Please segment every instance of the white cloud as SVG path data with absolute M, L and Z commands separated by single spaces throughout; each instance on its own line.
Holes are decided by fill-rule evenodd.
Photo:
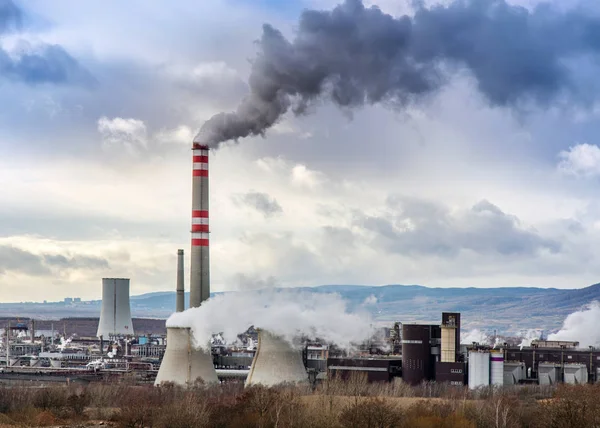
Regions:
M 104 150 L 111 151 L 119 151 L 123 150 L 130 155 L 137 155 L 146 150 L 148 146 L 146 126 L 143 121 L 130 118 L 121 118 L 117 117 L 112 119 L 105 117 L 101 117 L 98 121 L 98 130 L 102 137 L 102 145 Z
M 569 175 L 587 177 L 592 177 L 600 174 L 600 146 L 583 143 L 570 147 L 568 150 L 560 152 L 559 156 L 561 160 L 558 165 L 559 171 L 564 174 Z

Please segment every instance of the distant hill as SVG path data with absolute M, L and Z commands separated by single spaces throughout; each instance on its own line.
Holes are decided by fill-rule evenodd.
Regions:
M 327 285 L 294 289 L 312 293 L 337 293 L 347 300 L 350 308 L 363 307 L 371 312 L 376 320 L 383 323 L 420 321 L 439 322 L 442 311 L 457 311 L 462 313 L 463 324 L 467 328 L 478 328 L 484 330 L 496 329 L 500 332 L 511 333 L 530 328 L 553 330 L 558 329 L 567 315 L 580 309 L 594 300 L 600 300 L 600 283 L 585 288 L 566 290 L 517 287 L 493 288 L 433 288 L 415 285 L 362 286 L 358 285 Z M 31 316 L 39 318 L 58 318 L 68 316 L 99 316 L 100 301 L 91 301 L 75 305 L 66 305 L 62 303 L 42 304 L 36 303 L 0 304 L 0 316 Z M 138 317 L 168 318 L 175 306 L 175 292 L 166 291 L 131 296 L 132 315 Z M 190 294 L 186 293 L 186 305 Z M 370 304 L 364 304 L 368 297 Z

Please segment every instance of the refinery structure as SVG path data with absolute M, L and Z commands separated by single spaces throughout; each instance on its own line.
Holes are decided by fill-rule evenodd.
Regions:
M 102 278 L 102 303 L 99 318 L 86 321 L 94 324 L 94 335 L 71 334 L 33 320 L 0 319 L 1 342 L 0 383 L 31 381 L 52 382 L 88 382 L 122 378 L 125 373 L 131 375 L 139 382 L 157 385 L 174 384 L 186 387 L 200 383 L 243 382 L 247 385 L 272 386 L 283 383 L 315 385 L 331 377 L 347 378 L 359 372 L 370 382 L 389 382 L 398 379 L 413 386 L 426 382 L 437 382 L 473 389 L 535 383 L 542 385 L 596 383 L 600 378 L 600 349 L 580 347 L 578 342 L 535 340 L 525 346 L 509 340 L 495 340 L 494 346 L 481 343 L 461 343 L 461 313 L 444 311 L 438 321 L 427 323 L 395 323 L 349 352 L 317 338 L 298 337 L 294 344 L 258 325 L 249 326 L 234 345 L 225 343 L 217 331 L 209 344 L 197 344 L 189 327 L 165 326 L 164 320 L 154 320 L 161 328 L 151 333 L 131 316 L 130 299 L 130 278 Z M 207 146 L 194 143 L 192 152 L 191 252 L 189 272 L 190 302 L 185 302 L 184 250 L 178 249 L 175 279 L 176 303 L 173 312 L 199 307 L 210 297 L 209 150 Z

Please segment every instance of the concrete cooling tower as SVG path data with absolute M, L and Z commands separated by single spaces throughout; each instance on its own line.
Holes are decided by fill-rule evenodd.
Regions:
M 246 386 L 259 384 L 265 386 L 274 386 L 283 383 L 299 383 L 308 381 L 308 375 L 302 357 L 301 350 L 294 349 L 286 340 L 267 331 L 258 329 L 258 344 L 255 356 L 253 360 L 249 374 L 246 381 Z
M 208 383 L 218 382 L 218 378 L 213 363 L 211 354 L 195 348 L 193 342 L 193 337 L 189 328 L 167 327 L 167 347 L 158 373 L 155 382 L 155 386 L 167 382 L 183 386 L 190 386 L 199 380 Z
M 97 335 L 107 338 L 111 336 L 126 335 L 134 335 L 130 306 L 130 280 L 119 278 L 102 278 L 102 300 L 101 311 Z

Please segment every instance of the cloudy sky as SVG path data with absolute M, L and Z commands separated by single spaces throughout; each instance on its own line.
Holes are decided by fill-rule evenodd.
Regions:
M 523 286 L 577 288 L 597 282 L 600 275 L 600 109 L 598 81 L 600 42 L 595 0 L 538 5 L 534 0 L 491 1 L 533 25 L 525 33 L 504 25 L 473 39 L 481 42 L 466 55 L 448 48 L 435 70 L 444 73 L 443 83 L 414 102 L 397 104 L 387 99 L 355 108 L 339 107 L 327 94 L 313 99 L 304 116 L 287 112 L 265 135 L 224 143 L 211 157 L 211 276 L 214 291 L 276 286 L 305 286 L 327 284 L 420 284 L 430 286 Z M 102 276 L 131 277 L 133 294 L 174 289 L 177 248 L 189 249 L 191 194 L 191 141 L 204 122 L 218 112 L 234 110 L 249 91 L 248 79 L 265 22 L 293 41 L 303 8 L 330 10 L 335 0 L 228 0 L 159 2 L 103 0 L 0 0 L 0 301 L 52 300 L 68 296 L 99 298 Z M 537 33 L 535 15 L 572 23 L 584 35 Z M 383 0 L 373 3 L 395 18 L 418 13 L 407 2 Z M 436 43 L 432 34 L 441 11 L 422 20 L 429 49 Z M 516 56 L 533 78 L 527 81 L 513 63 Z M 589 18 L 585 28 L 576 26 L 581 15 Z M 493 43 L 501 33 L 512 37 Z

